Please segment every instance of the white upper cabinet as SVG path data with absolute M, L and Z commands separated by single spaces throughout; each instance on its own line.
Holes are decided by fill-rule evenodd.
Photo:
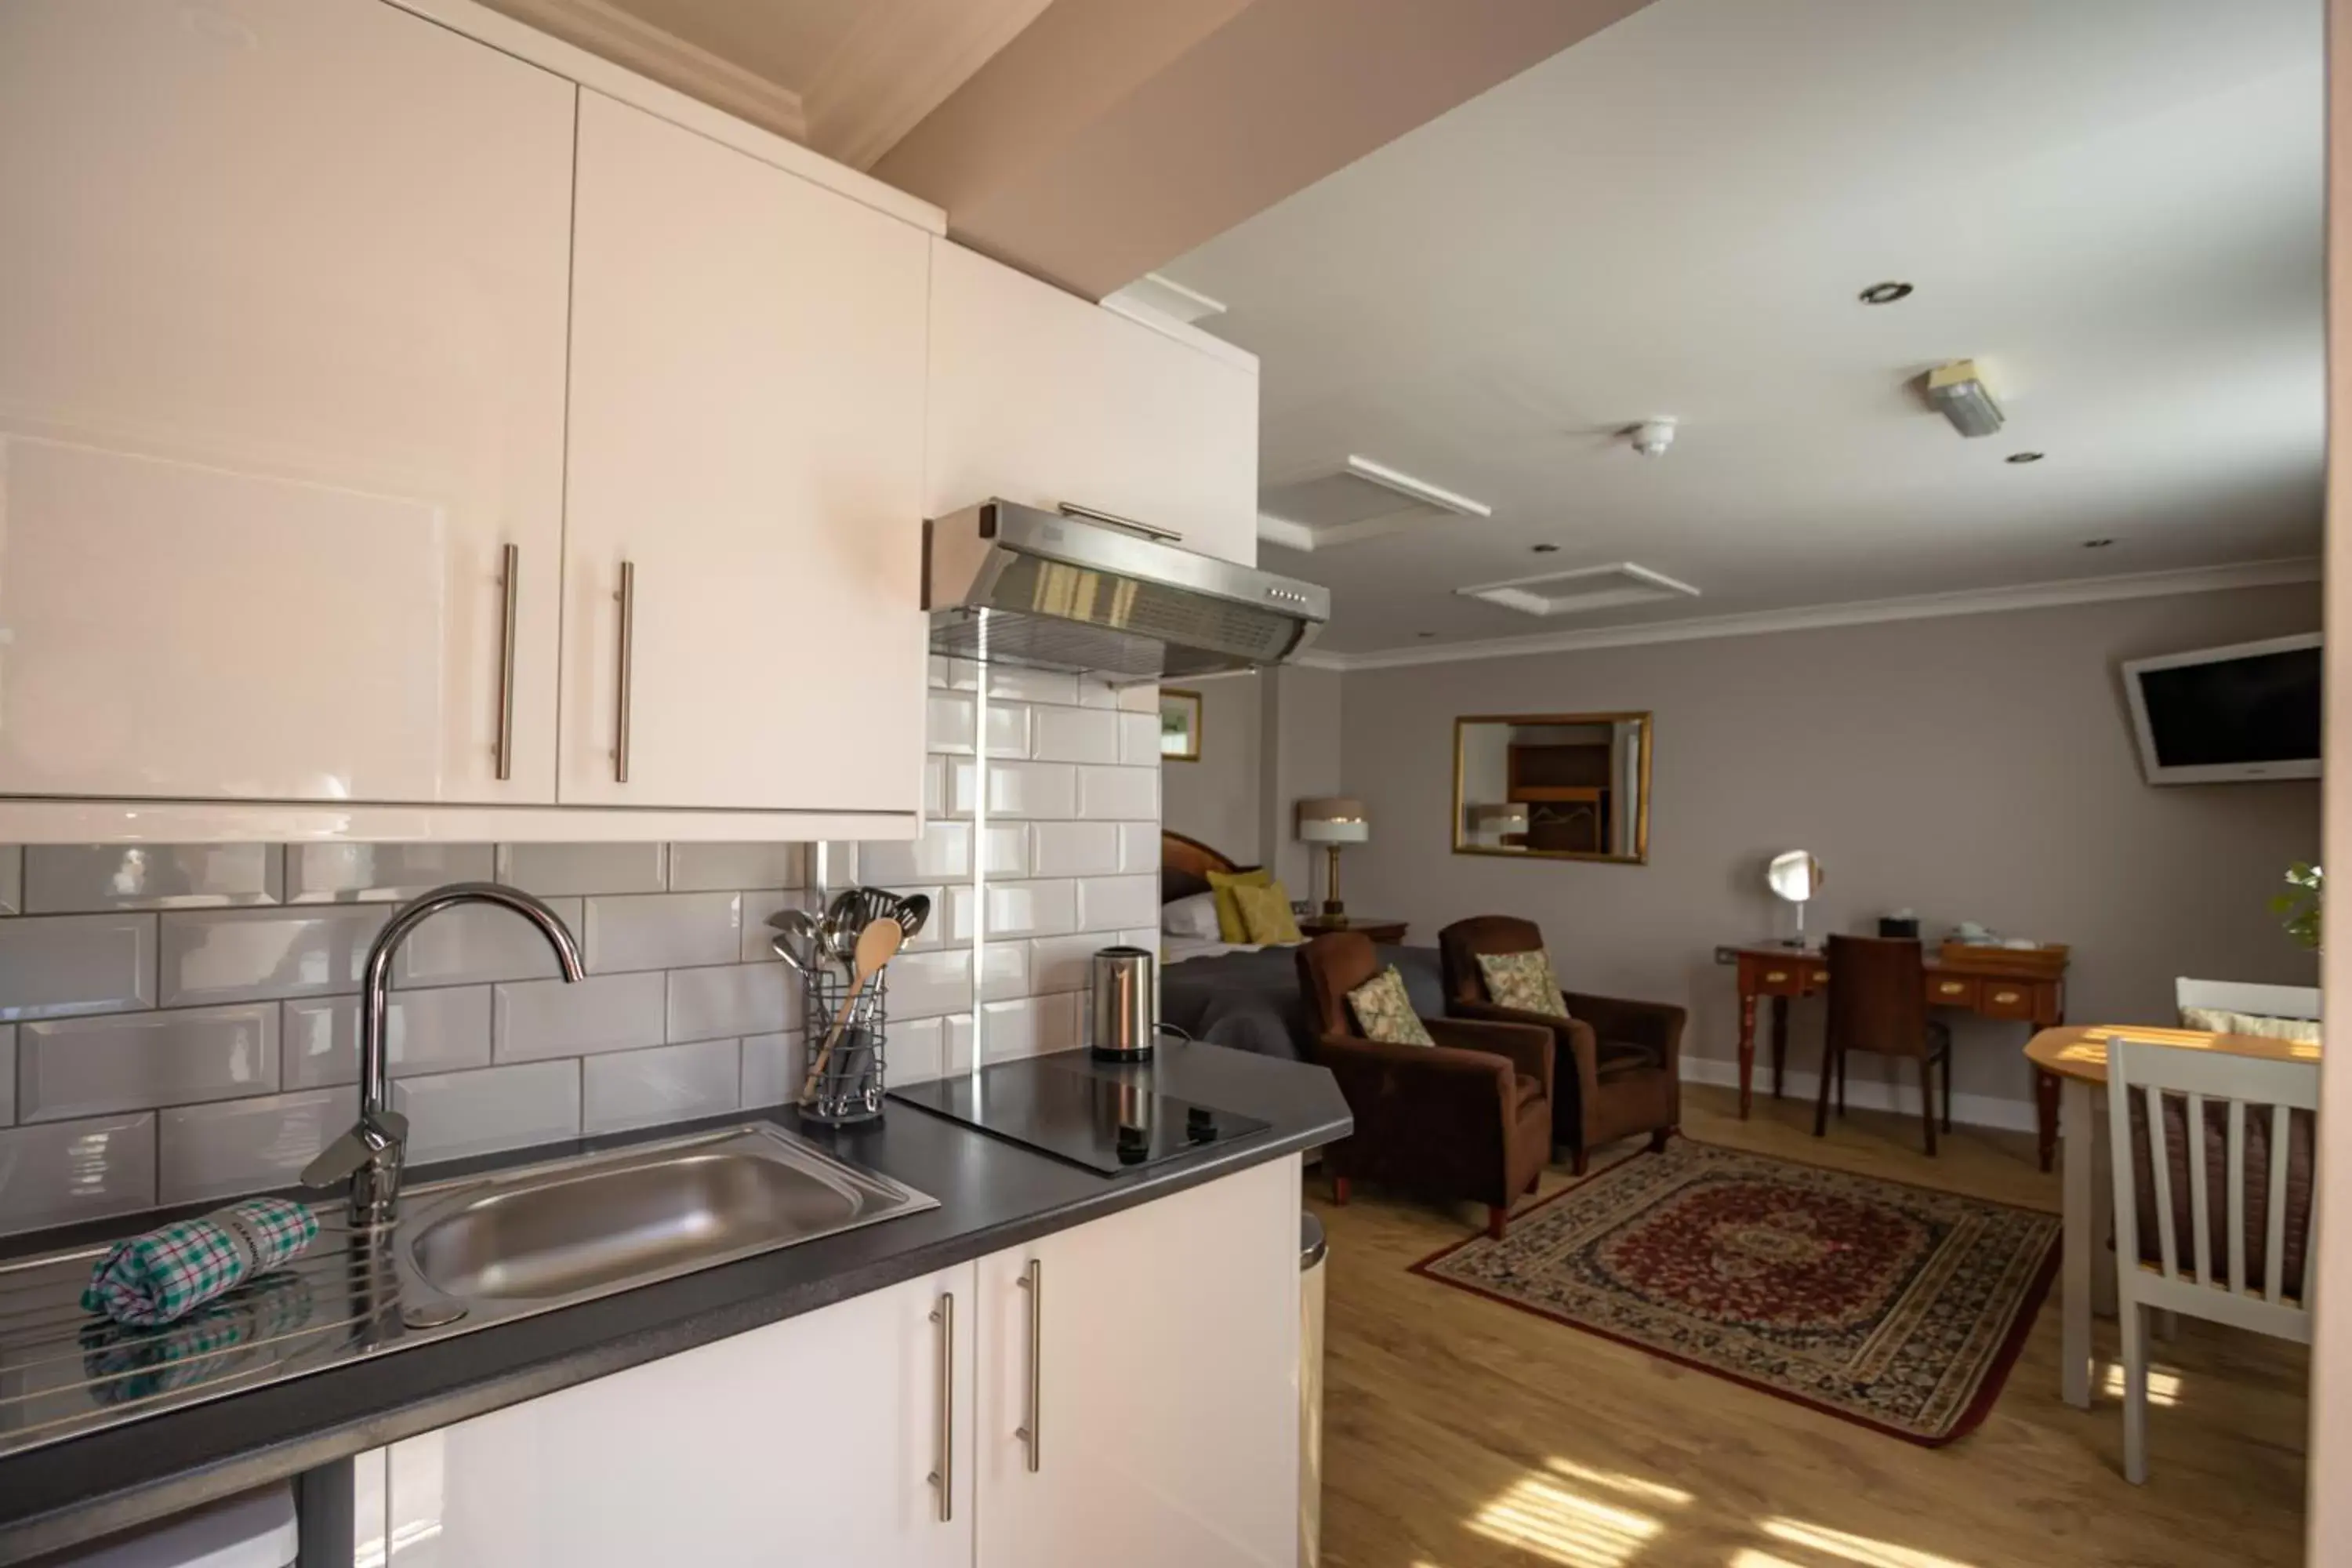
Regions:
M 921 468 L 929 237 L 908 225 L 634 108 L 585 90 L 581 94 L 572 316 L 560 799 L 567 805 L 918 812 L 923 749 L 926 625 L 920 609 Z
M 1125 1568 L 1290 1568 L 1298 1561 L 1298 1159 L 1273 1162 L 979 1260 L 977 1568 L 1117 1563 Z
M 1067 502 L 1181 533 L 1181 547 L 1246 565 L 1255 564 L 1259 383 L 1255 363 L 1239 350 L 1195 347 L 941 240 L 933 243 L 929 433 L 925 496 L 928 515 L 941 516 L 994 496 L 1049 510 Z
M 499 804 L 553 802 L 573 85 L 376 0 L 9 0 L 0 11 L 0 795 Z M 512 703 L 508 778 L 499 777 L 502 694 Z M 517 552 L 510 638 L 502 560 Z

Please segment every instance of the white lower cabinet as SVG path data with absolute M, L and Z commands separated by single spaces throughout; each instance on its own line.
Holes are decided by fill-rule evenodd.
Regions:
M 907 1564 L 908 1568 L 970 1568 L 972 1546 L 971 1423 L 973 1266 L 966 1264 L 395 1444 L 389 1484 L 390 1561 L 399 1568 L 747 1568 L 755 1565 Z M 937 1477 L 948 1432 L 952 1431 L 951 1506 L 943 1519 Z M 942 1381 L 951 1379 L 953 1427 L 943 1428 Z
M 396 1568 L 634 1568 L 655 1563 L 883 1568 L 1286 1568 L 1297 1560 L 1297 1159 L 1280 1160 L 993 1256 L 399 1443 L 391 1449 L 385 1535 Z M 936 1478 L 950 1453 L 947 1518 Z

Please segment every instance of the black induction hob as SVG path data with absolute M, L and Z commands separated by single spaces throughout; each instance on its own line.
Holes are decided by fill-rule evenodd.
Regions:
M 1180 1156 L 1198 1148 L 1267 1130 L 1269 1122 L 1157 1093 L 1148 1064 L 1104 1077 L 1042 1057 L 1001 1064 L 980 1070 L 889 1089 L 890 1098 L 1099 1173 L 1115 1173 Z

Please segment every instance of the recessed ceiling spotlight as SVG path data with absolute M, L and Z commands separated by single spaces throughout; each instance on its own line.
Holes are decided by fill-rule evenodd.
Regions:
M 2096 538 L 2083 542 L 2082 547 L 2087 549 L 2097 549 L 2105 548 L 2112 545 L 2116 542 L 2112 538 Z
M 1531 552 L 1535 553 L 1549 553 L 1558 552 L 1560 548 L 1558 544 L 1546 542 L 1531 546 Z
M 1862 290 L 1858 297 L 1861 303 L 1872 306 L 1886 305 L 1903 300 L 1914 293 L 1914 287 L 1910 282 L 1889 280 L 1874 284 Z
M 2045 453 L 2034 450 L 2028 450 L 2011 454 L 2003 460 L 2011 465 L 2027 465 L 2043 460 Z

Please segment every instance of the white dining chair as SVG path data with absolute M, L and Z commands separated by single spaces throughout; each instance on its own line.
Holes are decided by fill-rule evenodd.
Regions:
M 2321 988 L 2243 982 L 2202 980 L 2187 977 L 2176 977 L 2176 1007 L 2184 1013 L 2190 1008 L 2219 1010 L 2265 1017 L 2316 1020 L 2322 1016 L 2322 994 Z
M 2125 1379 L 2124 1469 L 2135 1485 L 2146 1481 L 2149 1312 L 2174 1311 L 2305 1343 L 2312 1340 L 2308 1282 L 2315 1278 L 2309 1202 L 2295 1220 L 2302 1231 L 2300 1279 L 2285 1276 L 2290 1201 L 2290 1147 L 2294 1112 L 2316 1113 L 2318 1063 L 2219 1055 L 2178 1046 L 2116 1038 L 2108 1049 L 2108 1126 L 2114 1183 L 2119 1312 Z M 2135 1094 L 2142 1097 L 2154 1212 L 2139 1213 L 2131 1107 Z M 2175 1190 L 2165 1099 L 2185 1099 L 2185 1191 Z M 2258 1177 L 2262 1241 L 2260 1279 L 2249 1270 L 2248 1177 Z M 2227 1137 L 2218 1181 L 2210 1152 L 2209 1107 L 2224 1110 Z M 2263 1166 L 2249 1169 L 2249 1121 L 2263 1134 Z M 2189 1216 L 2190 1257 L 2182 1258 L 2177 1219 L 2185 1205 Z M 2156 1263 L 2143 1262 L 2142 1221 L 2156 1229 Z

